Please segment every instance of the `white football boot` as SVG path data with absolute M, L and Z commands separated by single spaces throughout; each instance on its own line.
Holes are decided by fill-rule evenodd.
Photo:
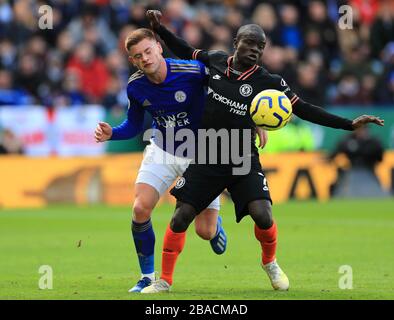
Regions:
M 289 289 L 289 281 L 287 276 L 286 275 L 279 266 L 275 258 L 275 260 L 267 264 L 261 266 L 263 267 L 263 268 L 266 272 L 271 282 L 272 287 L 276 290 L 282 290 L 284 291 Z
M 155 281 L 154 280 L 152 284 L 142 289 L 141 293 L 154 293 L 169 292 L 171 287 L 166 281 L 162 279 L 159 279 Z

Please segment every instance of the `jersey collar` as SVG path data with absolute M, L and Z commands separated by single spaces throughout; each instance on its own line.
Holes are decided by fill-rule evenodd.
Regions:
M 242 73 L 235 73 L 238 75 L 237 80 L 244 80 L 251 76 L 259 67 L 259 66 L 255 64 L 250 68 L 244 72 Z M 228 77 L 230 78 L 230 70 L 232 70 L 231 65 L 233 61 L 234 56 L 230 56 L 227 60 L 227 68 L 225 72 Z

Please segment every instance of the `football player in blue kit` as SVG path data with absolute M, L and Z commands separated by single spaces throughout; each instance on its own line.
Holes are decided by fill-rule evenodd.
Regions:
M 155 237 L 151 220 L 151 214 L 161 196 L 186 169 L 192 159 L 178 155 L 175 150 L 185 141 L 174 141 L 177 132 L 183 129 L 188 129 L 194 132 L 199 128 L 203 111 L 206 93 L 204 87 L 207 71 L 203 63 L 197 61 L 163 58 L 162 53 L 162 47 L 151 30 L 142 28 L 134 31 L 126 38 L 125 45 L 131 63 L 139 69 L 129 79 L 127 89 L 129 104 L 126 120 L 119 126 L 112 128 L 108 123 L 100 122 L 97 126 L 95 132 L 95 138 L 97 142 L 103 142 L 109 140 L 121 140 L 133 138 L 143 130 L 144 115 L 146 111 L 153 117 L 151 143 L 146 147 L 143 160 L 136 179 L 135 196 L 132 215 L 132 233 L 141 271 L 141 278 L 129 292 L 139 292 L 144 288 L 151 284 L 154 279 L 154 253 Z M 226 250 L 227 238 L 223 228 L 221 217 L 217 214 L 221 205 L 217 196 L 203 211 L 195 221 L 196 232 L 202 239 L 209 240 L 213 251 L 217 254 L 221 254 Z M 266 138 L 264 131 L 259 132 L 261 144 L 265 144 Z

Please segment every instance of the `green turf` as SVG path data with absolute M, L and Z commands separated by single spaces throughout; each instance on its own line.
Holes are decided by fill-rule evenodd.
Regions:
M 291 280 L 291 290 L 287 292 L 276 292 L 271 289 L 268 279 L 259 266 L 260 254 L 259 243 L 254 239 L 252 222 L 249 217 L 239 224 L 235 224 L 232 206 L 228 204 L 223 206 L 224 225 L 229 239 L 227 253 L 218 257 L 211 251 L 209 243 L 198 238 L 192 226 L 189 230 L 184 252 L 180 255 L 176 270 L 172 293 L 155 295 L 128 294 L 127 290 L 134 284 L 139 275 L 136 256 L 130 234 L 130 208 L 97 206 L 87 207 L 54 207 L 37 210 L 0 210 L 0 299 L 394 299 L 394 200 L 359 200 L 354 201 L 332 201 L 327 203 L 307 202 L 296 202 L 274 206 L 274 212 L 279 228 L 278 261 Z M 173 206 L 161 206 L 155 210 L 153 221 L 156 232 L 156 270 L 160 270 L 162 237 L 173 210 Z M 39 290 L 38 283 L 40 276 L 38 270 L 41 265 L 50 265 L 53 269 L 53 290 Z M 337 286 L 341 276 L 338 272 L 341 265 L 351 265 L 353 272 L 353 289 L 343 290 Z

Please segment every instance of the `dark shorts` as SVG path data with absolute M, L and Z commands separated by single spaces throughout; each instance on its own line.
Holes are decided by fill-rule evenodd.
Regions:
M 199 214 L 203 210 L 218 196 L 226 189 L 228 190 L 234 203 L 237 224 L 244 216 L 249 214 L 247 206 L 249 202 L 260 199 L 266 199 L 272 203 L 266 179 L 262 170 L 252 170 L 249 174 L 240 176 L 234 175 L 217 175 L 216 170 L 211 172 L 205 165 L 203 169 L 200 165 L 191 164 L 184 173 L 182 177 L 178 179 L 175 187 L 171 189 L 170 193 L 178 200 L 192 205 Z

